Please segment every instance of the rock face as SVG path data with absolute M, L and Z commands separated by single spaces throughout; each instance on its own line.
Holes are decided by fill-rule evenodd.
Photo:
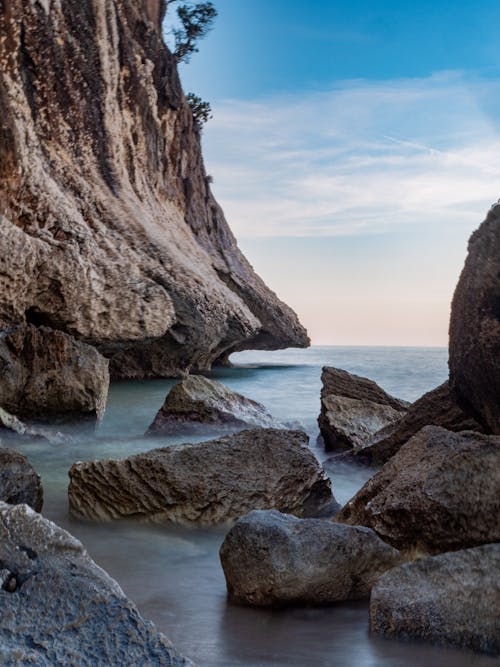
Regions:
M 2 618 L 0 629 L 0 660 L 3 665 L 36 665 L 43 667 L 58 665 L 120 665 L 132 667 L 139 665 L 164 665 L 168 667 L 187 667 L 193 664 L 177 653 L 168 640 L 140 616 L 135 606 L 127 599 L 117 583 L 92 561 L 80 542 L 56 525 L 30 510 L 26 505 L 10 506 L 0 502 L 0 569 Z
M 369 442 L 371 437 L 382 428 L 400 419 L 409 404 L 389 395 L 373 381 L 333 367 L 324 367 L 322 375 L 321 408 L 318 424 L 327 450 L 348 449 L 361 449 Z
M 307 437 L 303 432 L 268 429 L 258 429 L 245 431 L 216 440 L 178 445 L 149 451 L 121 460 L 94 461 L 74 464 L 70 470 L 69 500 L 71 513 L 77 517 L 103 521 L 123 517 L 132 516 L 158 522 L 168 521 L 185 524 L 195 523 L 205 525 L 233 521 L 253 509 L 276 509 L 304 516 L 331 513 L 339 509 L 332 496 L 330 481 L 307 444 Z
M 412 549 L 432 553 L 443 552 L 500 540 L 500 438 L 471 432 L 453 433 L 439 427 L 427 426 L 407 442 L 399 451 L 346 505 L 335 519 L 353 525 L 364 525 L 373 529 L 385 540 L 400 549 Z
M 24 418 L 50 419 L 56 417 L 86 416 L 100 418 L 105 408 L 109 383 L 108 361 L 92 347 L 60 331 L 28 325 L 15 327 L 0 333 L 0 364 L 2 370 L 0 380 L 0 405 L 8 411 Z
M 204 369 L 236 350 L 308 346 L 310 340 L 294 313 L 269 290 L 243 257 L 211 191 L 201 155 L 199 130 L 179 83 L 175 59 L 163 43 L 161 25 L 166 3 L 155 0 L 36 0 L 2 0 L 0 18 L 0 328 L 24 322 L 60 329 L 99 348 L 109 358 L 113 377 L 176 376 L 189 369 Z
M 307 603 L 326 604 L 341 600 L 366 598 L 380 575 L 399 563 L 399 552 L 385 543 L 370 529 L 336 524 L 320 519 L 301 519 L 275 511 L 252 511 L 233 526 L 226 537 L 220 551 L 221 562 L 225 574 L 229 598 L 234 602 L 259 606 L 279 606 L 288 604 Z
M 264 406 L 229 389 L 220 383 L 200 376 L 190 376 L 173 387 L 148 430 L 148 434 L 153 435 L 196 432 L 201 429 L 226 427 L 232 429 L 241 429 L 249 426 L 258 426 L 272 428 L 285 428 L 282 424 L 273 419 Z
M 495 655 L 500 655 L 500 544 L 491 544 L 484 546 L 440 555 L 400 566 L 383 575 L 372 591 L 370 607 L 371 630 L 378 634 L 409 639 L 419 639 L 435 643 L 471 649 Z
M 0 448 L 0 502 L 15 505 L 24 503 L 28 505 L 37 512 L 41 511 L 43 503 L 43 490 L 40 478 L 26 457 L 12 449 L 6 448 Z

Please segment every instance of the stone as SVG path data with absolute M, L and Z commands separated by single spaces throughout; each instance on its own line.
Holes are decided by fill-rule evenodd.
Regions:
M 0 502 L 14 505 L 23 503 L 28 505 L 37 512 L 41 511 L 43 504 L 43 489 L 40 477 L 36 472 L 26 457 L 12 449 L 8 448 L 0 448 Z
M 178 653 L 164 635 L 158 632 L 152 623 L 143 619 L 135 606 L 111 577 L 94 563 L 80 542 L 71 535 L 25 505 L 10 506 L 0 502 L 0 542 L 1 582 L 0 597 L 3 621 L 0 625 L 0 662 L 4 665 L 36 665 L 40 667 L 50 667 L 54 665 L 119 665 L 125 667 L 135 667 L 139 665 L 164 665 L 168 667 L 193 667 L 192 663 Z
M 362 449 L 376 432 L 401 418 L 409 404 L 389 395 L 372 380 L 349 373 L 344 370 L 331 367 L 324 367 L 322 372 L 321 411 L 318 421 L 321 434 L 327 451 L 343 449 Z
M 158 0 L 86 0 L 62 2 L 3 0 L 0 26 L 0 329 L 25 322 L 63 331 L 99 348 L 109 359 L 113 378 L 176 377 L 191 370 L 208 370 L 213 363 L 226 361 L 232 352 L 245 349 L 274 349 L 309 346 L 308 335 L 293 311 L 264 284 L 243 255 L 211 191 L 201 152 L 201 133 L 181 87 L 175 57 L 168 49 L 161 34 L 166 3 Z
M 220 557 L 226 580 L 229 599 L 233 602 L 258 606 L 280 606 L 294 604 L 326 604 L 342 600 L 368 598 L 372 587 L 382 573 L 400 563 L 400 553 L 384 542 L 371 529 L 336 524 L 324 519 L 301 519 L 275 511 L 253 511 L 237 521 L 227 535 L 220 549 Z
M 303 516 L 333 513 L 339 509 L 332 495 L 331 484 L 313 453 L 307 445 L 308 439 L 304 432 L 270 429 L 257 429 L 244 431 L 215 440 L 170 446 L 135 455 L 125 459 L 82 462 L 75 463 L 70 470 L 69 501 L 71 515 L 80 518 L 103 521 L 129 516 L 155 522 L 207 525 L 231 522 L 253 509 L 275 509 Z
M 2 408 L 0 408 L 0 428 L 9 432 L 15 439 L 19 438 L 31 440 L 45 440 L 57 444 L 66 444 L 72 440 L 70 436 L 46 427 L 42 425 L 38 425 L 34 426 L 29 424 L 24 423 L 16 417 L 12 415 Z M 0 431 L 3 436 L 4 431 Z
M 163 435 L 195 432 L 199 431 L 204 432 L 211 428 L 220 430 L 221 428 L 236 429 L 242 429 L 249 426 L 258 426 L 268 428 L 286 428 L 272 417 L 263 405 L 230 390 L 221 383 L 199 376 L 190 376 L 173 387 L 167 396 L 164 403 L 147 431 L 148 435 Z
M 372 528 L 386 541 L 399 549 L 431 554 L 454 550 L 500 540 L 500 438 L 472 432 L 453 433 L 437 426 L 426 426 L 408 441 L 360 490 L 341 510 L 335 520 L 352 525 L 363 525 Z
M 500 544 L 490 544 L 483 546 L 439 555 L 399 566 L 384 574 L 372 590 L 370 605 L 370 624 L 372 632 L 389 637 L 427 641 L 433 643 L 478 651 L 498 656 L 500 652 Z
M 66 419 L 86 417 L 100 419 L 104 413 L 109 385 L 108 361 L 94 348 L 60 331 L 41 326 L 22 325 L 0 332 L 0 404 L 5 410 L 23 418 L 31 418 L 43 420 Z

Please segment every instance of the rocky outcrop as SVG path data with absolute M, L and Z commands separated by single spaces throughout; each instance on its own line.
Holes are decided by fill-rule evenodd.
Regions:
M 367 598 L 371 589 L 381 574 L 399 563 L 399 552 L 385 543 L 370 529 L 336 524 L 320 519 L 301 519 L 275 511 L 253 511 L 240 519 L 231 529 L 225 539 L 220 551 L 220 557 L 226 580 L 229 599 L 234 602 L 258 606 L 278 606 L 301 603 L 326 604 L 341 600 Z
M 0 328 L 24 322 L 60 329 L 99 348 L 109 359 L 113 377 L 176 376 L 190 369 L 206 369 L 236 350 L 308 346 L 309 340 L 296 315 L 267 288 L 241 253 L 210 188 L 201 155 L 200 132 L 184 96 L 173 57 L 162 40 L 161 17 L 166 3 L 153 0 L 67 0 L 61 3 L 48 0 L 2 0 L 0 26 Z
M 500 480 L 500 438 L 471 432 L 453 433 L 440 427 L 427 426 L 409 440 L 399 451 L 345 506 L 335 519 L 340 522 L 356 525 L 364 525 L 373 529 L 386 541 L 400 549 L 415 549 L 421 552 L 436 553 L 500 541 Z
M 372 632 L 390 637 L 425 640 L 433 643 L 471 649 L 494 655 L 500 655 L 500 544 L 492 544 L 484 546 L 445 554 L 402 565 L 388 572 L 381 577 L 372 591 L 370 606 L 370 622 Z
M 42 667 L 57 665 L 118 665 L 126 667 L 141 665 L 164 665 L 168 667 L 189 667 L 191 662 L 179 655 L 168 640 L 140 616 L 136 608 L 126 597 L 116 582 L 92 561 L 80 542 L 56 525 L 30 510 L 26 505 L 10 506 L 0 502 L 0 568 L 2 620 L 0 627 L 0 662 L 4 665 L 36 665 Z
M 23 503 L 28 505 L 37 512 L 41 511 L 43 503 L 43 490 L 40 478 L 26 457 L 12 449 L 8 448 L 0 448 L 0 502 L 14 505 Z
M 201 376 L 190 376 L 173 387 L 167 396 L 165 401 L 147 432 L 148 435 L 163 435 L 181 433 L 205 432 L 209 429 L 223 429 L 240 430 L 249 426 L 258 426 L 268 428 L 285 428 L 272 417 L 263 405 L 232 391 L 220 383 Z
M 69 500 L 71 513 L 76 517 L 102 521 L 131 516 L 152 521 L 207 525 L 233 521 L 253 509 L 275 509 L 303 516 L 312 516 L 336 511 L 338 507 L 333 498 L 330 481 L 307 444 L 308 438 L 303 432 L 269 429 L 258 429 L 245 431 L 216 440 L 178 445 L 153 450 L 121 460 L 94 461 L 74 464 L 70 470 Z
M 382 428 L 400 419 L 409 404 L 389 395 L 373 381 L 333 367 L 324 367 L 322 374 L 321 411 L 318 422 L 326 450 L 349 449 L 361 449 L 369 442 L 371 437 Z
M 0 333 L 0 365 L 2 370 L 0 378 L 0 406 L 20 417 L 46 420 L 61 417 L 101 417 L 105 408 L 109 383 L 108 361 L 92 347 L 62 332 L 44 327 L 28 325 L 12 328 Z

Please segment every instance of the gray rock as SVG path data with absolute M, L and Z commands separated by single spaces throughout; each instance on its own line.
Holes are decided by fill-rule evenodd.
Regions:
M 361 527 L 346 526 L 319 519 L 301 519 L 275 511 L 253 511 L 240 519 L 229 531 L 220 550 L 220 555 L 230 600 L 239 603 L 260 606 L 276 606 L 300 603 L 326 604 L 341 600 L 367 598 L 372 587 L 383 572 L 400 563 L 399 552 L 381 540 L 374 531 Z
M 35 440 L 44 440 L 58 444 L 66 443 L 72 440 L 69 436 L 41 425 L 34 426 L 23 422 L 0 407 L 0 428 L 5 429 L 9 432 L 24 439 Z
M 186 667 L 193 664 L 178 654 L 169 641 L 149 622 L 144 620 L 116 582 L 92 561 L 80 542 L 65 531 L 24 505 L 10 506 L 0 502 L 0 540 L 1 582 L 0 597 L 2 612 L 0 627 L 0 662 L 7 667 L 32 664 L 41 667 L 51 667 L 55 665 L 118 665 L 125 667 L 135 667 L 139 665 L 163 665 L 167 667 Z
M 331 484 L 313 453 L 307 445 L 308 439 L 303 432 L 269 429 L 257 429 L 242 432 L 215 440 L 177 445 L 153 450 L 120 460 L 107 460 L 75 463 L 70 470 L 69 499 L 71 513 L 77 517 L 102 521 L 129 516 L 160 522 L 167 521 L 185 524 L 195 523 L 205 525 L 233 521 L 253 509 L 276 509 L 300 515 L 315 515 L 335 512 L 338 508 L 332 495 Z
M 285 426 L 273 418 L 263 405 L 232 391 L 220 383 L 201 376 L 190 376 L 173 387 L 167 396 L 165 401 L 148 430 L 147 434 L 152 435 L 200 432 L 205 432 L 209 429 L 242 429 L 249 426 L 258 426 L 268 428 L 285 428 Z
M 438 644 L 470 649 L 494 655 L 500 655 L 500 544 L 492 544 L 445 554 L 402 565 L 384 574 L 378 581 L 372 591 L 370 606 L 370 623 L 372 632 L 390 637 L 399 637 L 403 639 L 419 639 Z
M 43 503 L 43 490 L 40 478 L 26 457 L 12 449 L 6 448 L 0 448 L 0 501 L 14 505 L 24 503 L 28 505 L 36 511 L 40 513 Z

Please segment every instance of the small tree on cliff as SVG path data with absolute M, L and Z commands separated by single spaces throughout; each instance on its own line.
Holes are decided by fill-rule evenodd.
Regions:
M 173 53 L 178 62 L 189 62 L 191 55 L 199 50 L 197 46 L 197 42 L 204 37 L 210 30 L 217 15 L 217 12 L 212 2 L 203 2 L 182 4 L 177 7 L 177 14 L 180 24 L 179 28 L 174 28 L 172 32 L 174 37 L 174 48 Z M 178 0 L 171 0 L 171 4 Z
M 204 101 L 198 96 L 193 93 L 188 93 L 186 96 L 187 101 L 192 111 L 194 120 L 199 129 L 210 119 L 213 117 L 211 107 L 209 102 Z

